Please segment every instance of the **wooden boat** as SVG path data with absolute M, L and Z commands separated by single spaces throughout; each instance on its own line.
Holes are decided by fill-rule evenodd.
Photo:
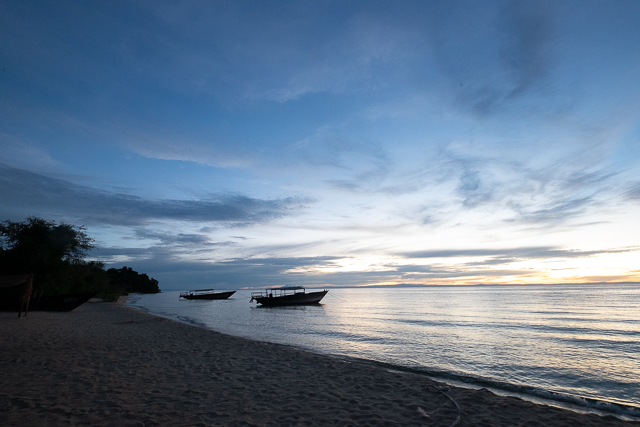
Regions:
M 220 292 L 216 293 L 213 289 L 203 289 L 201 290 L 192 290 L 185 292 L 181 292 L 179 297 L 184 299 L 203 300 L 214 300 L 227 299 L 237 291 Z
M 28 311 L 56 311 L 67 312 L 72 310 L 85 303 L 96 294 L 95 292 L 85 293 L 74 293 L 46 296 L 39 296 L 36 291 L 30 300 Z M 0 311 L 18 311 L 20 307 L 20 301 L 18 297 L 4 297 L 0 299 Z
M 291 287 L 267 288 L 265 292 L 252 292 L 251 301 L 255 301 L 263 306 L 305 305 L 318 304 L 328 292 L 328 290 L 307 293 L 304 287 L 294 286 L 296 287 Z
M 80 293 L 73 293 L 53 295 L 44 295 L 45 290 L 33 290 L 33 274 L 23 274 L 4 276 L 0 276 L 0 311 L 16 311 L 20 315 L 23 309 L 25 310 L 25 315 L 30 311 L 58 311 L 67 312 L 72 310 L 86 302 L 96 294 L 96 292 Z
M 90 292 L 88 293 L 74 293 L 37 297 L 38 296 L 32 297 L 32 310 L 43 311 L 70 311 L 83 304 L 96 295 L 96 292 Z

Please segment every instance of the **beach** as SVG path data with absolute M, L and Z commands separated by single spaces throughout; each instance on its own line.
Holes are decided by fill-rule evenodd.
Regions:
M 115 303 L 90 303 L 68 313 L 34 312 L 18 319 L 16 313 L 0 312 L 0 364 L 0 426 L 69 426 L 90 425 L 135 426 L 451 426 L 460 414 L 459 426 L 640 426 L 640 422 L 623 421 L 611 416 L 578 413 L 558 408 L 536 404 L 513 397 L 499 396 L 487 390 L 473 390 L 436 383 L 424 376 L 393 372 L 380 367 L 306 352 L 287 346 L 238 338 L 156 316 Z

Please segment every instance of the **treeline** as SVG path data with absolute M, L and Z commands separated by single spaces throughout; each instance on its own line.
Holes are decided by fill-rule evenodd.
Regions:
M 152 278 L 149 278 L 147 274 L 141 274 L 125 266 L 120 269 L 111 268 L 106 271 L 107 277 L 112 288 L 121 291 L 118 293 L 128 293 L 132 292 L 143 293 L 155 293 L 160 292 L 158 285 L 158 281 Z
M 145 274 L 140 274 L 128 267 L 117 269 L 111 268 L 106 271 L 103 262 L 85 261 L 84 257 L 93 247 L 94 240 L 86 234 L 84 227 L 78 227 L 64 223 L 59 224 L 36 217 L 30 217 L 22 222 L 14 222 L 7 220 L 0 223 L 0 275 L 8 275 L 34 273 L 34 290 L 43 290 L 45 295 L 81 292 L 95 292 L 102 296 L 120 295 L 134 292 L 155 293 L 160 292 L 158 281 Z

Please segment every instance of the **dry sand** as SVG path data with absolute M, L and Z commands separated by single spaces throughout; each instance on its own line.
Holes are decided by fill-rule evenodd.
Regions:
M 300 351 L 286 346 L 246 340 L 156 317 L 117 303 L 85 304 L 70 313 L 33 312 L 17 320 L 15 313 L 0 313 L 0 425 L 5 426 L 300 426 L 450 426 L 456 419 L 458 411 L 449 399 L 431 386 L 432 382 L 427 377 L 389 372 L 382 368 Z M 451 387 L 448 392 L 461 407 L 461 426 L 640 426 L 639 422 L 625 422 L 612 417 L 580 414 L 552 407 L 538 405 L 515 398 L 498 396 L 488 391 Z

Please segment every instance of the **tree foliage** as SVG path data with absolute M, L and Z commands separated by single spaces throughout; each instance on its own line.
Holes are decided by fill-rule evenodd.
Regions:
M 160 292 L 159 285 L 158 287 L 159 282 L 153 278 L 149 278 L 147 274 L 141 274 L 125 266 L 120 269 L 110 268 L 106 273 L 109 280 L 113 287 L 117 289 L 123 289 L 127 292 L 152 293 L 156 293 Z
M 160 292 L 157 280 L 150 278 L 145 274 L 141 275 L 129 268 L 105 270 L 103 263 L 95 261 L 85 261 L 84 258 L 93 247 L 94 240 L 86 234 L 85 228 L 63 223 L 59 224 L 36 217 L 29 217 L 25 221 L 17 222 L 6 220 L 0 223 L 0 275 L 34 273 L 34 290 L 44 290 L 46 294 L 56 294 L 78 292 L 96 292 L 104 294 L 125 294 L 129 292 Z
M 30 217 L 22 222 L 3 221 L 0 225 L 0 232 L 2 249 L 9 251 L 15 259 L 21 262 L 20 268 L 26 268 L 49 267 L 53 264 L 61 262 L 79 263 L 93 247 L 93 239 L 86 234 L 84 227 L 78 227 L 64 223 L 58 225 L 54 222 L 35 217 Z

